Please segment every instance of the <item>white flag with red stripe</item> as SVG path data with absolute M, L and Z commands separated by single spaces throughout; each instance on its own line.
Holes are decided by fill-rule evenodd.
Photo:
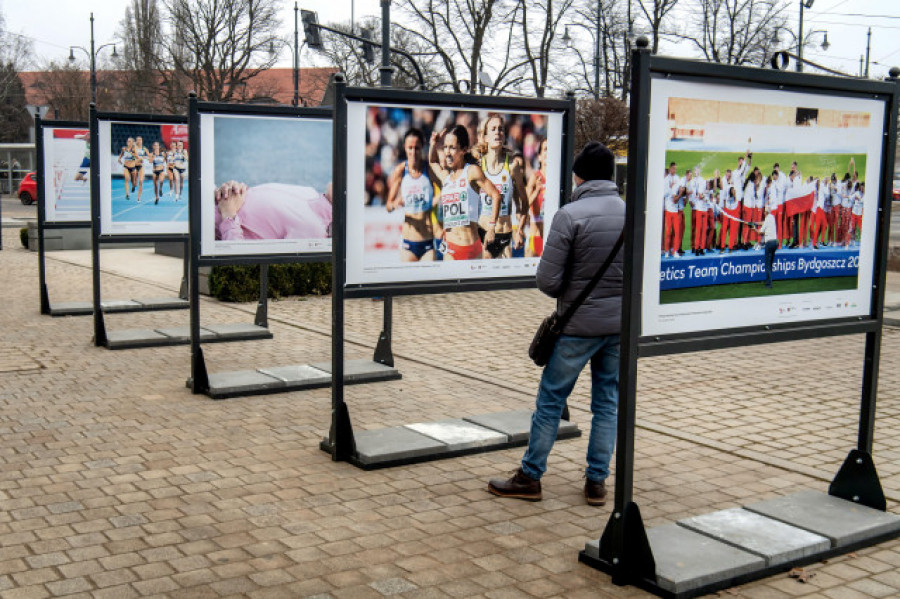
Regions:
M 801 185 L 801 186 L 788 189 L 785 196 L 785 201 L 783 207 L 784 212 L 788 217 L 801 213 L 810 211 L 815 203 L 816 193 L 815 182 L 809 182 Z

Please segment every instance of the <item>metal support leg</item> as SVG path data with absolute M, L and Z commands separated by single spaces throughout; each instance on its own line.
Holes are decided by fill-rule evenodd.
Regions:
M 261 327 L 267 328 L 267 310 L 268 288 L 268 264 L 260 264 L 260 292 L 254 324 Z
M 392 324 L 392 296 L 385 296 L 383 299 L 383 329 L 379 337 L 375 350 L 373 360 L 378 363 L 393 367 L 394 363 L 391 344 Z
M 190 254 L 191 250 L 190 239 L 189 237 L 185 239 L 184 254 L 184 266 L 183 277 L 180 285 L 179 294 L 179 299 L 188 300 L 188 282 L 190 275 Z

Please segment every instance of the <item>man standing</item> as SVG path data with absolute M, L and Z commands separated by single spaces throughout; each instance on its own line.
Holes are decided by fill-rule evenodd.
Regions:
M 753 222 L 754 227 L 758 228 L 759 234 L 764 244 L 764 262 L 766 278 L 764 283 L 767 288 L 772 288 L 772 275 L 775 253 L 778 248 L 777 231 L 777 226 L 774 214 L 775 206 L 768 204 L 765 209 L 766 213 L 764 222 Z
M 529 444 L 518 470 L 510 479 L 492 479 L 487 487 L 493 495 L 536 501 L 542 498 L 541 479 L 546 470 L 548 456 L 556 439 L 558 427 L 567 399 L 586 363 L 590 360 L 592 381 L 591 400 L 592 423 L 588 445 L 584 494 L 588 505 L 604 506 L 607 493 L 605 481 L 609 474 L 609 464 L 615 444 L 618 392 L 619 346 L 622 296 L 623 258 L 620 250 L 603 277 L 567 323 L 542 374 L 531 424 Z M 576 186 L 571 201 L 555 213 L 537 272 L 537 285 L 545 294 L 558 299 L 558 310 L 563 312 L 587 285 L 610 253 L 624 226 L 625 208 L 613 181 L 614 159 L 611 152 L 599 142 L 589 142 L 575 159 L 573 169 Z

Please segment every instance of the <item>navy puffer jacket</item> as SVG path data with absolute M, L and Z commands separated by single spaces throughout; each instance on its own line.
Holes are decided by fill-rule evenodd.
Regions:
M 625 204 L 619 196 L 615 183 L 608 180 L 585 181 L 573 191 L 572 201 L 560 209 L 554 216 L 537 271 L 537 284 L 539 289 L 550 297 L 558 298 L 558 308 L 560 315 L 592 279 L 611 251 L 623 228 L 625 217 Z M 576 311 L 563 330 L 566 335 L 588 337 L 619 334 L 621 325 L 623 266 L 623 250 L 620 249 L 612 264 L 588 297 Z

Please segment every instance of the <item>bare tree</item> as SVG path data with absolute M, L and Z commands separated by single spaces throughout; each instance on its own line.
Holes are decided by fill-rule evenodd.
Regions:
M 583 0 L 574 7 L 574 18 L 567 27 L 570 38 L 570 49 L 578 56 L 577 72 L 567 73 L 569 86 L 578 91 L 588 92 L 596 97 L 619 95 L 625 97 L 624 92 L 628 89 L 625 79 L 630 58 L 628 54 L 629 45 L 628 36 L 633 29 L 633 15 L 630 21 L 627 8 L 622 0 Z M 599 44 L 599 65 L 595 56 Z M 595 69 L 599 66 L 599 86 Z
M 615 152 L 623 153 L 627 148 L 629 120 L 629 109 L 625 102 L 613 97 L 604 97 L 599 99 L 589 98 L 580 98 L 576 105 L 575 130 L 575 152 L 579 151 L 588 141 L 599 141 Z
M 371 46 L 371 62 L 367 61 L 362 43 L 342 35 L 322 31 L 323 53 L 346 77 L 349 85 L 368 86 L 378 86 L 380 81 L 381 48 L 377 46 Z M 426 89 L 432 90 L 438 88 L 443 81 L 436 56 L 422 40 L 401 27 L 391 27 L 391 46 L 405 51 L 412 55 L 422 72 Z M 417 88 L 420 84 L 414 67 L 407 57 L 392 52 L 391 65 L 394 69 L 391 86 L 398 88 Z M 373 17 L 357 25 L 352 33 L 361 37 L 366 31 L 380 43 L 381 20 Z M 347 23 L 333 23 L 329 27 L 351 34 L 351 26 Z
M 399 0 L 399 11 L 409 19 L 406 24 L 396 23 L 395 26 L 403 29 L 415 39 L 419 40 L 436 55 L 442 66 L 443 77 L 440 85 L 456 92 L 477 90 L 481 82 L 480 75 L 484 68 L 483 56 L 490 56 L 490 67 L 497 72 L 492 85 L 486 90 L 490 93 L 500 93 L 514 88 L 522 82 L 522 68 L 526 62 L 515 58 L 512 41 L 514 24 L 520 9 L 520 3 L 512 0 Z
M 707 61 L 738 65 L 747 64 L 761 64 L 773 47 L 773 33 L 786 23 L 785 11 L 787 4 L 785 0 L 690 0 L 692 9 L 700 16 L 695 27 L 689 27 L 680 37 L 693 43 Z
M 638 6 L 640 11 L 647 21 L 651 35 L 651 51 L 657 54 L 659 47 L 659 42 L 664 31 L 664 22 L 668 15 L 680 0 L 636 0 Z M 631 2 L 628 6 L 630 12 Z M 715 2 L 718 0 L 709 0 Z
M 43 97 L 50 110 L 50 114 L 56 119 L 84 121 L 88 120 L 88 109 L 91 98 L 90 82 L 86 73 L 80 66 L 66 63 L 62 64 L 51 62 L 42 69 L 34 85 Z M 98 91 L 102 88 L 98 84 Z
M 263 70 L 272 67 L 277 57 L 268 50 L 276 40 L 280 22 L 277 16 L 278 0 L 164 0 L 165 22 L 169 31 L 163 39 L 163 68 L 159 72 L 173 108 L 183 107 L 184 95 L 193 88 L 201 99 L 212 101 L 248 100 L 247 83 Z
M 13 142 L 20 142 L 27 141 L 29 127 L 31 123 L 31 119 L 26 109 L 25 91 L 19 76 L 20 69 L 25 66 L 30 59 L 31 53 L 30 43 L 26 38 L 6 31 L 4 15 L 0 11 L 0 141 Z
M 561 0 L 555 3 L 551 0 L 520 0 L 518 8 L 519 20 L 517 24 L 522 34 L 518 41 L 521 45 L 521 50 L 526 67 L 527 79 L 531 84 L 535 96 L 544 97 L 547 90 L 553 55 L 560 45 L 554 42 L 561 23 L 567 18 L 575 0 Z
M 166 107 L 159 94 L 161 78 L 158 71 L 162 54 L 163 33 L 162 28 L 162 19 L 157 0 L 131 0 L 127 7 L 120 27 L 123 32 L 122 41 L 122 51 L 120 58 L 116 61 L 120 110 L 135 112 L 158 112 Z

